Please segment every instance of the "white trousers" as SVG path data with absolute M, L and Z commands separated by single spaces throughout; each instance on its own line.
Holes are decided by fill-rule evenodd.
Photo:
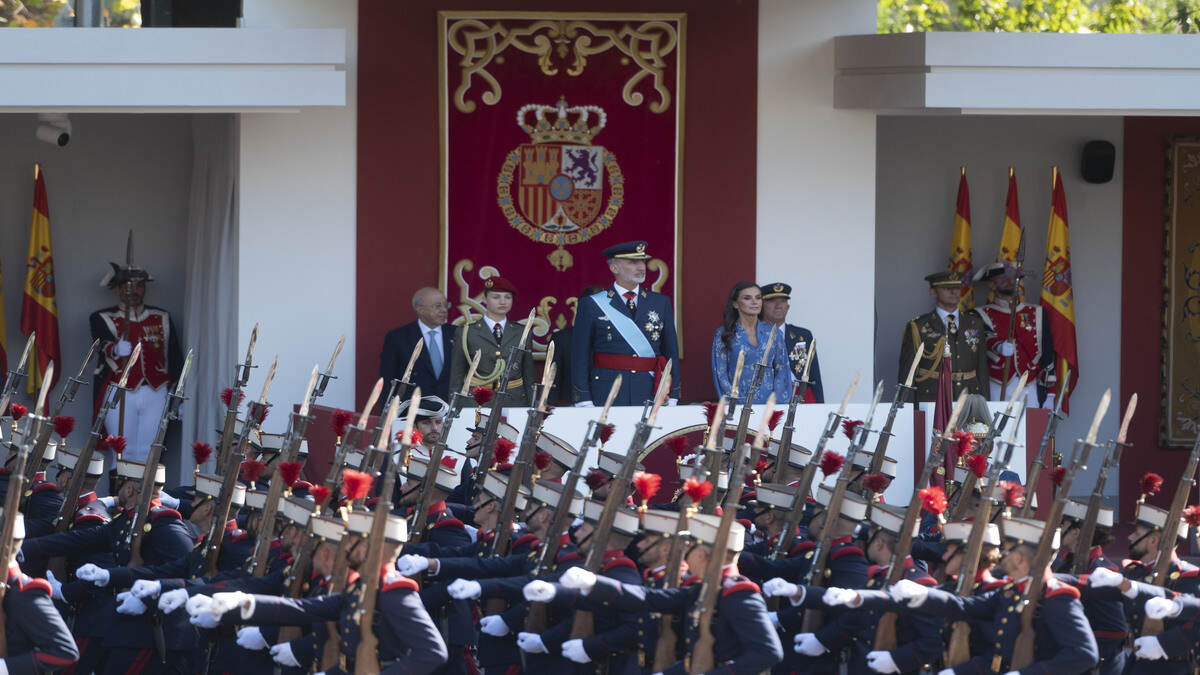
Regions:
M 1037 382 L 1029 382 L 1026 387 L 1025 394 L 1025 408 L 1035 408 L 1039 407 L 1037 397 Z M 1001 383 L 995 380 L 990 380 L 990 393 L 989 400 L 994 401 L 1008 400 L 1001 397 Z M 1012 397 L 1019 382 L 1019 376 L 1014 376 L 1011 379 L 1006 390 L 1007 398 Z M 1055 393 L 1049 392 L 1043 407 L 1053 409 L 1055 402 Z
M 144 384 L 125 394 L 124 433 L 126 448 L 122 456 L 126 460 L 145 461 L 158 429 L 158 425 L 168 397 L 168 385 L 156 389 Z M 119 399 L 105 417 L 105 427 L 109 435 L 119 435 L 121 407 Z

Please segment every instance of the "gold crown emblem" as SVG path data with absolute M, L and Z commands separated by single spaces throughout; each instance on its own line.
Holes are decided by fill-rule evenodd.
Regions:
M 647 245 L 643 243 L 639 243 L 636 247 L 636 251 L 639 253 L 643 253 Z
M 584 145 L 590 145 L 592 140 L 606 125 L 606 113 L 598 106 L 578 106 L 568 107 L 566 99 L 561 96 L 556 106 L 537 104 L 528 104 L 519 109 L 517 116 L 517 123 L 530 137 L 534 144 L 547 143 L 564 143 Z
M 494 282 L 490 279 L 489 279 L 484 282 L 485 289 L 486 288 L 491 288 L 494 286 Z
M 776 292 L 783 292 L 783 285 L 778 283 L 773 286 L 773 290 Z

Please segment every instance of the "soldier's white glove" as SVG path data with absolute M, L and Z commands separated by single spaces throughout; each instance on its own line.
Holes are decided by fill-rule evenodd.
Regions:
M 212 601 L 209 610 L 213 617 L 218 619 L 227 612 L 240 607 L 243 609 L 243 614 L 245 614 L 246 604 L 250 603 L 251 612 L 253 607 L 251 595 L 236 590 L 235 592 L 227 592 L 215 593 L 212 597 Z
M 128 591 L 117 594 L 118 605 L 116 611 L 121 614 L 132 615 L 140 615 L 146 612 L 147 607 L 141 600 L 131 594 Z
M 476 581 L 464 579 L 456 579 L 447 586 L 447 592 L 452 598 L 460 600 L 474 599 L 480 597 L 482 591 L 481 584 Z
M 588 400 L 581 400 L 580 402 L 576 403 L 574 407 L 578 407 L 585 408 L 595 407 L 595 405 L 592 401 Z
M 53 595 L 60 597 L 62 596 L 62 583 L 56 579 L 52 570 L 47 570 L 47 574 L 46 578 L 51 587 Z
M 290 643 L 285 642 L 274 645 L 270 649 L 270 654 L 275 662 L 281 665 L 291 667 L 300 667 L 299 663 L 295 658 Z
M 480 629 L 482 633 L 496 637 L 502 637 L 509 634 L 510 630 L 508 626 L 500 616 L 496 615 L 485 616 L 480 619 Z
M 1148 660 L 1159 660 L 1166 659 L 1167 656 L 1160 643 L 1157 637 L 1151 636 L 1143 636 L 1135 639 L 1134 643 L 1135 649 L 1135 657 L 1139 659 Z
M 584 647 L 582 639 L 571 639 L 562 643 L 562 653 L 564 657 L 574 662 L 582 664 L 588 663 L 592 660 L 588 655 Z
M 796 595 L 802 590 L 799 586 L 784 579 L 778 577 L 767 580 L 763 585 L 761 590 L 766 597 L 777 597 L 782 596 L 791 597 Z
M 1182 604 L 1177 601 L 1178 600 L 1159 597 L 1152 597 L 1146 601 L 1145 606 L 1146 614 L 1148 618 L 1158 620 L 1177 617 L 1183 609 Z
M 170 613 L 183 606 L 189 599 L 188 594 L 186 589 L 175 589 L 162 594 L 158 604 L 160 610 L 165 613 Z
M 1009 357 L 1015 355 L 1015 347 L 1014 343 L 1008 341 L 1004 341 L 998 344 L 997 350 L 1000 355 L 1004 357 Z
M 668 398 L 667 403 L 668 406 L 676 406 L 678 403 L 678 398 Z
M 940 670 L 937 675 L 955 675 L 954 669 L 950 668 Z
M 101 587 L 107 586 L 110 578 L 110 574 L 107 570 L 92 563 L 86 563 L 78 568 L 76 572 L 77 578 L 92 583 L 96 586 Z
M 411 577 L 428 570 L 429 560 L 423 556 L 411 554 L 405 554 L 398 558 L 395 565 L 396 570 L 402 575 Z
M 114 344 L 114 352 L 119 357 L 126 357 L 130 355 L 132 351 L 132 344 L 126 340 L 120 340 Z
M 597 578 L 595 574 L 581 567 L 573 567 L 569 569 L 560 577 L 559 582 L 566 588 L 578 590 L 586 596 L 594 588 Z
M 928 594 L 928 588 L 907 579 L 902 579 L 889 589 L 890 595 L 894 602 L 906 604 L 913 609 L 919 607 L 926 601 Z
M 893 673 L 900 673 L 900 670 L 888 651 L 870 651 L 866 657 L 868 666 L 875 672 L 888 674 Z
M 534 580 L 524 586 L 523 593 L 526 600 L 532 602 L 548 602 L 554 598 L 556 594 L 556 590 L 553 584 L 547 582 L 542 580 Z
M 100 497 L 97 501 L 103 506 L 108 509 L 112 509 L 117 503 L 117 498 L 114 496 L 106 496 L 104 497 Z
M 812 657 L 820 656 L 828 651 L 826 647 L 819 641 L 813 633 L 800 633 L 794 637 L 794 649 L 796 653 Z
M 251 651 L 265 649 L 269 647 L 268 643 L 263 636 L 259 627 L 255 626 L 247 626 L 238 630 L 237 635 L 237 644 L 238 646 Z
M 773 627 L 778 630 L 781 630 L 782 628 L 778 618 L 778 612 L 771 611 L 767 613 Z
M 1124 580 L 1124 576 L 1120 573 L 1103 567 L 1099 567 L 1088 575 L 1088 585 L 1093 588 L 1112 587 L 1116 587 Z
M 830 587 L 824 593 L 822 599 L 823 603 L 828 606 L 843 606 L 855 608 L 862 604 L 860 596 L 853 590 L 834 587 Z
M 198 594 L 187 598 L 185 603 L 186 609 L 189 615 L 194 616 L 201 614 L 209 614 L 212 604 L 212 597 L 202 594 Z
M 206 612 L 200 614 L 189 616 L 189 623 L 199 628 L 214 629 L 218 627 L 220 622 L 219 618 L 213 616 L 212 614 Z
M 148 580 L 142 579 L 134 582 L 130 590 L 133 595 L 140 599 L 157 597 L 161 590 L 161 582 L 156 580 Z
M 517 640 L 518 647 L 523 651 L 530 653 L 548 653 L 548 650 L 544 644 L 539 634 L 527 632 L 519 632 Z

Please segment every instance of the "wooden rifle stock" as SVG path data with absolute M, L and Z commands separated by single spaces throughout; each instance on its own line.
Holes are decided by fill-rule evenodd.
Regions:
M 348 583 L 348 534 L 339 543 L 331 576 L 329 594 L 334 595 L 344 592 Z M 325 621 L 327 635 L 322 647 L 320 660 L 319 664 L 321 671 L 328 671 L 339 663 L 340 639 L 337 621 Z
M 444 420 L 444 426 L 438 440 L 430 451 L 429 468 L 422 480 L 419 505 L 414 523 L 410 541 L 416 543 L 421 541 L 426 531 L 427 520 L 424 516 L 432 505 L 436 483 L 437 469 L 440 465 L 446 449 L 446 441 L 454 422 L 460 414 L 463 407 L 472 400 L 470 396 L 459 392 L 453 392 L 450 409 Z M 468 381 L 472 375 L 468 374 Z
M 479 464 L 476 468 L 468 503 L 473 503 L 483 482 L 484 476 L 493 463 L 494 445 L 498 434 L 501 410 L 509 382 L 519 369 L 519 355 L 526 351 L 526 343 L 535 315 L 536 308 L 529 313 L 520 342 L 510 348 L 507 360 L 499 382 L 496 387 L 484 432 L 481 438 Z M 466 387 L 471 383 L 467 379 Z
M 248 382 L 251 369 L 255 367 L 253 363 L 253 356 L 258 334 L 258 324 L 256 323 L 251 332 L 244 362 L 235 365 L 235 371 L 230 399 L 226 407 L 222 429 L 221 439 L 215 465 L 217 474 L 223 475 L 228 472 L 229 459 L 235 437 L 234 431 L 243 390 Z
M 886 451 L 889 444 L 896 416 L 906 401 L 906 397 L 916 389 L 911 386 L 921 355 L 919 352 L 914 358 L 910 367 L 910 371 L 905 382 L 897 383 L 897 388 L 883 428 L 878 437 L 875 449 L 872 455 L 867 474 L 875 474 L 880 472 L 886 456 Z M 872 503 L 874 496 L 864 485 L 862 492 L 868 499 L 868 505 Z
M 1086 438 L 1077 443 L 1072 460 L 1064 476 L 1063 481 L 1049 509 L 1038 548 L 1030 569 L 1031 576 L 1022 598 L 1023 606 L 1020 618 L 1020 630 L 1014 646 L 1011 669 L 1019 670 L 1028 666 L 1033 662 L 1035 636 L 1033 622 L 1044 591 L 1046 571 L 1055 552 L 1053 545 L 1053 536 L 1059 529 L 1063 512 L 1075 475 L 1081 470 L 1085 470 L 1091 448 L 1095 446 L 1099 425 L 1108 407 L 1111 391 L 1106 391 L 1101 400 Z
M 83 378 L 87 368 L 99 348 L 100 340 L 96 338 L 91 345 L 76 375 L 66 380 L 54 409 L 46 418 L 53 419 L 61 414 L 66 405 L 74 401 L 79 388 L 83 383 Z M 44 425 L 40 431 L 35 449 L 26 472 L 26 484 L 31 484 L 36 474 L 44 469 L 48 463 L 45 459 L 43 452 L 50 440 L 50 436 L 54 429 L 53 425 Z M 62 447 L 65 448 L 66 439 L 64 438 Z
M 1040 476 L 1046 465 L 1046 459 L 1053 450 L 1057 427 L 1062 417 L 1062 409 L 1063 401 L 1066 397 L 1070 379 L 1070 372 L 1069 367 L 1064 375 L 1062 395 L 1057 398 L 1055 407 L 1047 423 L 1037 452 L 1031 465 L 1026 487 L 1026 492 L 1030 497 L 1026 501 L 1020 512 L 1019 517 L 1030 518 L 1032 514 L 1032 497 L 1035 493 L 1040 480 Z
M 943 434 L 936 436 L 910 499 L 895 550 L 899 561 L 904 561 L 899 552 L 911 550 L 913 526 L 919 521 L 922 505 L 919 490 L 928 485 L 936 467 L 941 466 L 944 455 L 944 444 L 952 433 L 967 395 L 964 390 L 956 401 Z M 896 647 L 896 633 L 895 629 L 897 616 L 895 612 L 887 612 L 881 617 L 877 627 L 874 645 L 875 650 L 890 650 Z M 904 567 L 893 564 L 889 570 L 886 585 L 891 586 L 900 580 Z
M 38 405 L 34 410 L 27 413 L 28 420 L 23 442 L 18 452 L 16 465 L 8 486 L 4 504 L 4 509 L 0 523 L 0 560 L 5 561 L 6 566 L 13 558 L 17 550 L 13 536 L 16 522 L 25 485 L 24 473 L 33 444 L 33 437 L 39 426 L 45 422 L 45 418 L 37 414 L 42 405 Z M 0 658 L 8 657 L 6 629 L 7 618 L 3 606 L 3 601 L 8 587 L 7 579 L 0 586 Z M 53 361 L 51 362 L 44 377 L 42 401 L 52 377 Z
M 1169 580 L 1168 575 L 1173 552 L 1176 546 L 1181 517 L 1188 498 L 1195 484 L 1195 475 L 1200 458 L 1200 436 L 1198 436 L 1190 453 L 1186 467 L 1180 478 L 1165 525 L 1162 529 L 1153 575 L 1142 581 L 1155 585 L 1165 587 Z M 1142 627 L 1141 636 L 1156 636 L 1163 632 L 1163 621 L 1145 617 Z

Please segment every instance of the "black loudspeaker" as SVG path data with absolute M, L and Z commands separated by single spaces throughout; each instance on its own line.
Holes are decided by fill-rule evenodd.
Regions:
M 1082 175 L 1085 182 L 1100 184 L 1109 182 L 1113 177 L 1115 158 L 1115 147 L 1111 142 L 1100 140 L 1094 140 L 1086 143 L 1082 153 Z

